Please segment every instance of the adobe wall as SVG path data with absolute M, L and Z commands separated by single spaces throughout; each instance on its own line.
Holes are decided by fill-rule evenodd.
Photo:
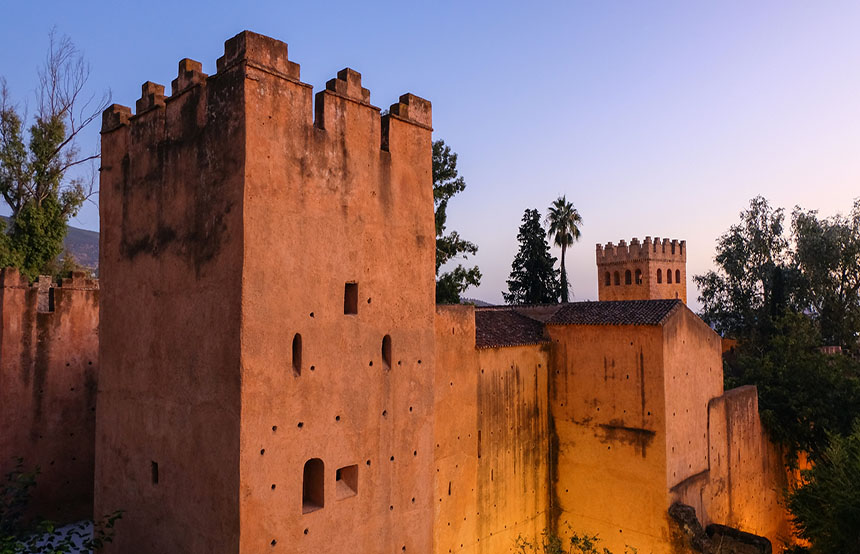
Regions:
M 686 284 L 686 241 L 673 240 L 647 237 L 641 244 L 637 238 L 633 238 L 629 245 L 624 239 L 616 245 L 610 242 L 605 245 L 597 244 L 596 253 L 599 301 L 624 300 L 671 299 L 678 298 L 687 303 Z M 630 271 L 630 284 L 626 279 L 626 273 Z M 637 270 L 640 274 L 637 282 Z
M 95 516 L 125 509 L 114 540 L 104 552 L 238 552 L 239 543 L 240 336 L 243 247 L 243 185 L 246 168 L 245 77 L 241 70 L 206 77 L 195 62 L 182 60 L 171 97 L 164 98 L 162 86 L 146 82 L 134 116 L 129 108 L 113 105 L 103 114 L 100 189 L 101 361 L 96 430 Z
M 667 462 L 665 429 L 667 422 L 663 367 L 664 356 L 662 330 L 655 326 L 613 325 L 549 325 L 547 329 L 553 341 L 555 359 L 550 371 L 550 399 L 555 435 L 553 487 L 559 510 L 552 524 L 558 532 L 564 533 L 569 525 L 579 533 L 597 534 L 604 541 L 600 544 L 616 552 L 623 552 L 625 545 L 636 547 L 641 554 L 665 552 L 672 539 L 673 528 L 665 514 L 669 506 L 665 475 Z
M 434 553 L 456 552 L 492 554 L 511 551 L 519 535 L 533 542 L 549 525 L 549 466 L 547 380 L 549 346 L 531 345 L 476 349 L 474 306 L 436 306 L 436 341 L 437 367 L 435 387 L 435 484 Z
M 0 474 L 4 475 L 15 468 L 15 458 L 23 458 L 25 471 L 40 470 L 32 497 L 33 512 L 56 521 L 66 522 L 90 517 L 92 508 L 93 468 L 93 439 L 98 368 L 99 308 L 99 283 L 78 274 L 57 284 L 44 283 L 42 299 L 37 284 L 31 285 L 13 268 L 0 269 L 0 419 L 3 423 L 3 431 L 0 435 Z
M 287 60 L 287 44 L 247 32 L 227 42 L 218 75 L 244 74 L 246 149 L 242 272 L 240 482 L 241 552 L 431 552 L 432 542 L 434 454 L 433 423 L 435 252 L 431 164 L 430 103 L 407 94 L 382 118 L 356 71 L 344 69 L 317 94 L 299 79 L 299 66 Z M 322 503 L 303 508 L 304 465 L 314 458 L 322 461 Z M 356 313 L 344 313 L 347 284 L 356 288 Z M 348 489 L 343 476 L 342 468 L 355 468 L 357 488 Z M 301 344 L 301 362 L 293 357 L 293 341 L 299 335 Z M 384 354 L 386 339 L 391 356 Z
M 663 324 L 663 353 L 666 408 L 666 482 L 670 488 L 690 477 L 708 469 L 708 441 L 709 401 L 723 394 L 723 376 L 720 337 L 714 331 L 689 309 L 684 308 L 679 310 Z
M 709 471 L 676 485 L 672 493 L 679 501 L 695 506 L 703 524 L 718 523 L 768 538 L 777 552 L 782 551 L 783 542 L 790 538 L 789 515 L 784 505 L 783 491 L 788 487 L 788 477 L 781 449 L 770 442 L 760 423 L 756 388 L 752 385 L 731 390 L 711 400 L 708 406 Z

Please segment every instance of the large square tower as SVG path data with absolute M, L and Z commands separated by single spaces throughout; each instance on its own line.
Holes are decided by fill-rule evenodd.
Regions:
M 182 60 L 169 98 L 160 85 L 146 82 L 135 114 L 120 105 L 105 110 L 102 132 L 101 210 L 102 338 L 96 438 L 95 513 L 127 510 L 109 552 L 254 552 L 430 552 L 433 512 L 434 241 L 430 103 L 406 94 L 382 117 L 356 71 L 345 69 L 313 98 L 312 87 L 299 81 L 299 66 L 287 59 L 287 44 L 246 31 L 227 41 L 215 75 L 204 75 L 198 62 Z

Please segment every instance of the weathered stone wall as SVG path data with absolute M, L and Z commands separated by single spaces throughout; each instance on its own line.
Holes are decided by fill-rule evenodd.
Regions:
M 563 533 L 569 524 L 579 533 L 598 534 L 607 548 L 623 553 L 625 545 L 635 546 L 641 552 L 664 552 L 671 535 L 666 513 L 669 504 L 666 483 L 666 425 L 662 329 L 656 326 L 614 325 L 593 326 L 577 325 L 550 325 L 548 329 L 556 352 L 550 374 L 550 401 L 556 449 L 553 453 L 553 486 L 558 505 L 553 527 Z
M 72 521 L 88 517 L 92 511 L 94 426 L 98 367 L 99 311 L 99 283 L 77 274 L 56 284 L 42 278 L 40 283 L 31 286 L 14 268 L 0 269 L 0 423 L 0 474 L 4 475 L 15 468 L 15 458 L 23 458 L 25 471 L 40 469 L 31 504 L 32 512 L 57 521 Z
M 464 306 L 438 306 L 436 312 L 436 335 L 437 369 L 435 383 L 435 487 L 434 552 L 493 553 L 511 551 L 518 535 L 533 541 L 549 524 L 549 466 L 547 381 L 549 346 L 528 345 L 475 349 L 475 308 Z

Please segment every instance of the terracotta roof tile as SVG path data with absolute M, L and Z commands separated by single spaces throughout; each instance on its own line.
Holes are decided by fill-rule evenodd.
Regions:
M 683 305 L 682 301 L 674 298 L 669 300 L 640 300 L 618 301 L 583 302 L 572 303 L 564 305 L 546 322 L 549 325 L 660 325 L 668 315 Z
M 489 348 L 543 343 L 549 341 L 544 336 L 544 326 L 541 322 L 521 314 L 509 308 L 510 309 L 476 309 L 475 313 L 476 335 L 476 348 Z

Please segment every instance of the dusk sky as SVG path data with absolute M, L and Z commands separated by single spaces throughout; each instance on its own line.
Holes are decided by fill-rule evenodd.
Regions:
M 860 186 L 860 2 L 763 1 L 675 2 L 640 1 L 536 2 L 253 2 L 8 2 L 0 25 L 0 75 L 5 76 L 14 99 L 32 106 L 37 67 L 44 56 L 52 24 L 78 44 L 93 68 L 89 88 L 94 94 L 110 88 L 113 102 L 133 107 L 144 81 L 151 80 L 169 87 L 182 57 L 197 59 L 211 75 L 226 39 L 247 28 L 288 42 L 291 59 L 301 65 L 301 79 L 319 89 L 344 66 L 360 71 L 374 105 L 384 108 L 409 91 L 433 102 L 434 137 L 444 139 L 459 155 L 459 168 L 469 187 L 449 204 L 449 227 L 480 246 L 475 262 L 484 274 L 482 287 L 466 291 L 466 296 L 499 303 L 517 246 L 516 233 L 525 208 L 545 210 L 554 198 L 565 193 L 585 219 L 581 238 L 567 258 L 575 300 L 597 299 L 594 244 L 649 235 L 688 240 L 688 277 L 711 268 L 716 238 L 738 219 L 738 214 L 757 193 L 789 211 L 796 205 L 828 215 L 849 210 Z M 70 224 L 97 231 L 97 207 L 91 203 Z M 83 149 L 97 149 L 97 123 L 80 142 Z M 689 304 L 698 309 L 695 286 L 688 283 Z

